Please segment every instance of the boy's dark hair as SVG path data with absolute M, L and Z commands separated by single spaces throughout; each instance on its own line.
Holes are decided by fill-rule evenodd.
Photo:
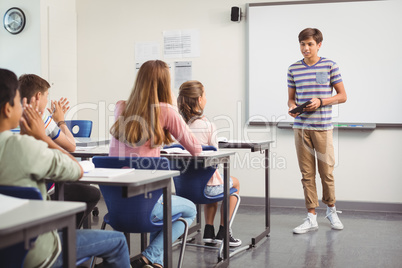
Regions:
M 317 44 L 321 43 L 323 41 L 323 37 L 322 33 L 319 29 L 313 28 L 306 28 L 300 32 L 298 37 L 299 41 L 299 43 L 310 38 L 311 37 L 315 40 Z
M 18 89 L 18 82 L 17 77 L 12 71 L 5 69 L 1 69 L 0 67 L 0 111 L 2 110 L 6 103 L 10 103 L 11 106 L 14 106 L 14 99 L 16 95 L 16 93 Z
M 33 74 L 24 74 L 19 77 L 19 88 L 21 96 L 21 98 L 27 98 L 28 103 L 29 103 L 32 97 L 38 92 L 44 93 L 45 92 L 50 88 L 50 84 L 45 80 L 37 75 Z

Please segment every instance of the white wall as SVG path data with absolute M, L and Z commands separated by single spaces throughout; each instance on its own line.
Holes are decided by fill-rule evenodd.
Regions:
M 40 29 L 41 25 L 40 14 L 40 0 L 2 0 L 0 3 L 0 17 L 2 17 L 0 31 L 0 68 L 5 68 L 15 72 L 18 76 L 24 73 L 32 73 L 40 75 L 41 71 L 41 40 Z M 26 17 L 26 24 L 24 30 L 15 36 L 6 31 L 3 25 L 3 18 L 6 11 L 12 7 L 18 7 L 22 9 Z
M 249 137 L 256 139 L 273 139 L 271 196 L 281 198 L 303 198 L 302 190 L 295 152 L 292 131 L 268 127 L 246 127 L 246 87 L 246 57 L 245 22 L 236 23 L 230 21 L 230 6 L 240 6 L 244 11 L 247 1 L 181 0 L 170 1 L 160 0 L 155 1 L 127 0 L 110 1 L 104 0 L 81 0 L 77 2 L 78 24 L 78 84 L 79 118 L 88 118 L 95 121 L 93 136 L 107 136 L 109 127 L 113 120 L 113 105 L 118 100 L 127 98 L 134 81 L 135 64 L 134 47 L 136 42 L 154 41 L 163 44 L 162 31 L 181 29 L 199 29 L 201 38 L 201 57 L 197 58 L 165 60 L 173 64 L 174 60 L 191 60 L 193 64 L 193 78 L 201 81 L 206 88 L 208 101 L 205 114 L 218 126 L 224 136 L 233 139 L 244 139 L 243 129 L 249 131 Z M 338 200 L 402 203 L 402 183 L 398 165 L 402 158 L 402 129 L 378 129 L 372 132 L 354 131 L 340 131 L 334 135 L 337 163 L 335 173 Z M 237 149 L 238 154 L 233 160 L 232 174 L 241 180 L 241 194 L 245 196 L 263 196 L 263 172 L 260 168 L 263 155 L 246 153 Z M 349 106 L 360 100 L 348 99 Z M 287 94 L 285 83 L 282 91 Z M 347 90 L 352 90 L 346 85 Z
M 62 97 L 66 98 L 73 104 L 78 103 L 77 94 L 77 22 L 76 5 L 75 1 L 67 0 L 41 0 L 42 29 L 42 48 L 45 52 L 42 58 L 42 75 L 51 84 L 50 95 L 51 100 L 58 100 Z M 67 119 L 74 117 L 74 113 L 72 111 Z
M 50 99 L 57 100 L 61 97 L 67 97 L 71 103 L 77 103 L 77 37 L 75 1 L 65 0 L 2 0 L 0 3 L 0 13 L 2 18 L 7 10 L 12 7 L 18 7 L 24 11 L 26 18 L 26 24 L 24 30 L 20 33 L 16 35 L 12 35 L 5 30 L 3 26 L 0 27 L 0 68 L 6 68 L 15 72 L 18 76 L 29 73 L 38 75 L 47 80 L 51 84 L 50 95 Z M 74 116 L 72 112 L 70 116 Z

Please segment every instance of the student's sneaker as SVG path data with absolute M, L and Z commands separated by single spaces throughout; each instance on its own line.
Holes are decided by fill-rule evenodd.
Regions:
M 158 268 L 163 267 L 157 264 L 145 263 L 147 262 L 143 259 L 143 255 L 141 253 L 141 257 L 131 262 L 130 267 L 133 268 L 152 268 L 156 267 Z M 105 266 L 100 266 L 103 267 Z
M 301 234 L 306 233 L 310 231 L 317 230 L 318 228 L 317 217 L 318 216 L 311 213 L 308 213 L 308 214 L 307 218 L 304 219 L 304 223 L 293 229 L 293 233 L 297 234 Z
M 237 247 L 241 245 L 242 243 L 242 241 L 233 237 L 231 229 L 229 231 L 229 246 L 232 247 Z M 215 238 L 215 241 L 219 243 L 222 243 L 224 235 L 224 227 L 222 226 L 220 226 L 219 230 Z
M 330 222 L 331 228 L 334 229 L 338 230 L 342 230 L 344 227 L 337 214 L 338 213 L 342 213 L 342 211 L 336 211 L 336 207 L 335 206 L 333 207 L 327 207 L 326 216 Z
M 132 268 L 142 268 L 146 265 L 148 264 L 142 259 L 142 255 L 141 254 L 141 258 L 139 258 L 131 262 L 130 264 Z
M 205 243 L 216 244 L 215 237 L 215 233 L 214 226 L 212 225 L 206 224 L 204 229 L 203 242 Z

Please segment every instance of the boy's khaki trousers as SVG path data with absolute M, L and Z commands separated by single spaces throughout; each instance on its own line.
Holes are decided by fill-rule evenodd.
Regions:
M 318 169 L 321 179 L 323 190 L 322 203 L 329 205 L 335 204 L 335 192 L 333 172 L 335 161 L 334 157 L 333 138 L 333 131 L 331 130 L 322 131 L 299 129 L 294 129 L 296 150 L 299 164 L 299 167 L 302 174 L 302 183 L 304 191 L 306 209 L 319 207 L 315 178 L 316 174 L 316 157 L 317 159 Z

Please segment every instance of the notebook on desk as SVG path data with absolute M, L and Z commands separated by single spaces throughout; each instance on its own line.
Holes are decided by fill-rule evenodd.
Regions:
M 165 148 L 161 149 L 160 153 L 163 154 L 190 154 L 190 152 L 184 149 L 182 149 L 177 147 L 174 147 L 170 148 Z
M 161 149 L 160 153 L 163 154 L 175 154 L 180 155 L 184 154 L 187 155 L 191 155 L 191 153 L 187 150 L 176 147 L 171 147 L 173 148 L 165 148 Z M 215 151 L 203 151 L 198 155 L 205 155 L 213 153 Z
M 86 172 L 85 172 L 83 177 L 86 178 L 111 178 L 116 177 L 130 173 L 134 171 L 136 169 L 130 168 L 126 169 L 106 168 L 95 168 L 91 170 Z

